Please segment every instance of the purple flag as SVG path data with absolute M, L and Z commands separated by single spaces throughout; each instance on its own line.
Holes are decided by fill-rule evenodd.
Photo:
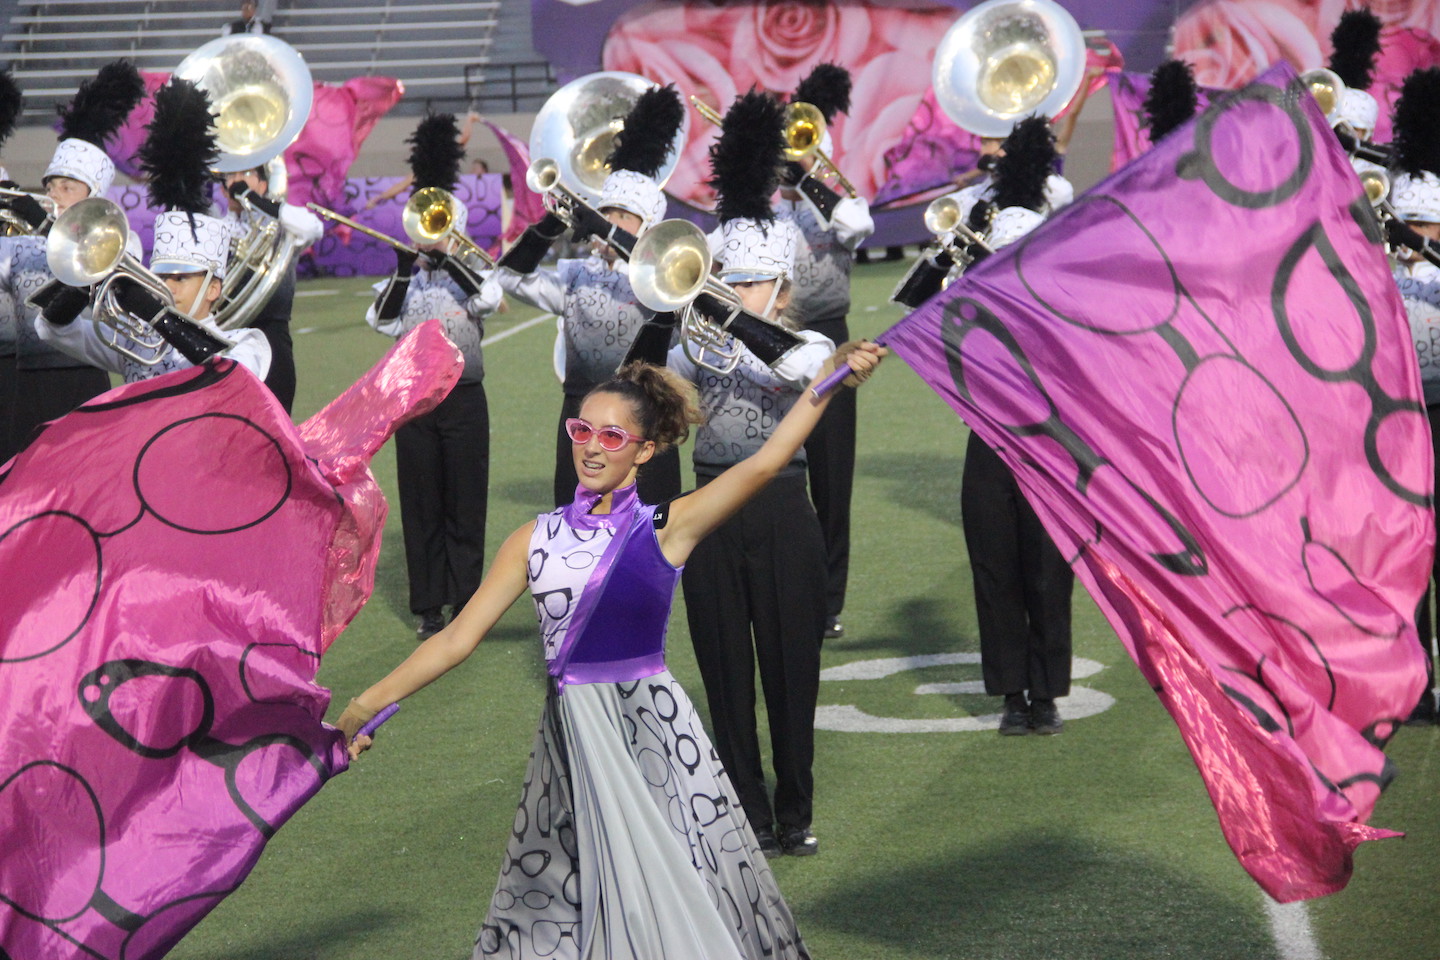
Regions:
M 1278 901 L 1317 897 L 1344 888 L 1357 843 L 1394 834 L 1363 824 L 1392 773 L 1381 749 L 1425 686 L 1424 664 L 1412 617 L 1428 575 L 1434 534 L 1430 437 L 1409 330 L 1371 212 L 1348 161 L 1289 66 L 1282 65 L 1179 130 L 1022 240 L 984 262 L 889 332 L 886 340 L 1014 470 L 1021 487 L 1175 720 L 1211 795 L 1227 840 L 1245 869 Z
M 321 656 L 370 595 L 387 504 L 367 465 L 399 423 L 434 408 L 460 375 L 460 354 L 432 322 L 408 335 L 354 387 L 298 428 L 261 382 L 229 360 L 114 389 L 54 423 L 2 469 L 0 493 L 0 742 L 0 957 L 23 960 L 75 957 L 157 960 L 244 879 L 274 832 L 347 761 L 342 734 L 321 722 L 330 694 L 314 682 Z

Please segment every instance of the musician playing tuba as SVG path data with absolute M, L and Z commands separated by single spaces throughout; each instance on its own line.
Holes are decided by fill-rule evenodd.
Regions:
M 61 111 L 60 140 L 43 175 L 44 190 L 52 205 L 48 210 L 27 193 L 6 200 L 10 214 L 26 225 L 24 234 L 0 237 L 0 392 L 0 463 L 25 447 L 37 426 L 66 413 L 109 388 L 109 377 L 88 360 L 82 362 L 42 341 L 35 328 L 36 310 L 26 304 L 33 297 L 57 296 L 65 293 L 47 265 L 44 231 L 51 215 L 59 215 L 80 199 L 103 195 L 114 181 L 115 167 L 104 147 L 144 94 L 144 84 L 133 64 L 122 60 L 103 65 L 95 77 L 82 83 L 73 100 Z M 79 292 L 54 308 L 76 317 L 89 299 Z M 132 249 L 137 257 L 140 251 L 137 240 Z
M 419 618 L 416 638 L 424 640 L 444 627 L 444 606 L 457 612 L 470 598 L 483 574 L 489 457 L 489 418 L 483 379 L 483 320 L 498 307 L 504 294 L 488 271 L 477 273 L 454 255 L 455 235 L 466 231 L 467 209 L 453 198 L 464 148 L 457 143 L 455 117 L 447 113 L 423 117 L 409 141 L 414 194 L 434 195 L 437 188 L 451 196 L 437 208 L 416 211 L 419 221 L 434 221 L 433 240 L 410 247 L 396 243 L 397 272 L 375 286 L 377 296 L 366 316 L 367 323 L 381 334 L 397 338 L 435 317 L 465 358 L 460 380 L 436 409 L 401 426 L 395 434 L 396 462 L 411 611 Z
M 253 222 L 264 217 L 279 224 L 280 228 L 295 238 L 294 242 L 302 249 L 318 241 L 323 234 L 323 222 L 308 210 L 271 197 L 270 163 L 224 175 L 228 209 L 223 219 L 232 247 L 236 249 L 264 225 Z M 296 282 L 296 261 L 293 257 L 269 268 L 284 270 L 284 275 L 246 325 L 261 332 L 270 344 L 272 355 L 270 370 L 265 382 L 289 414 L 292 410 L 296 387 L 296 372 L 290 326 Z M 283 164 L 283 156 L 271 162 Z M 237 264 L 236 269 L 249 269 Z
M 647 326 L 658 343 L 658 355 L 648 359 L 662 361 L 672 339 L 673 316 L 654 312 L 640 304 L 631 285 L 628 265 L 610 244 L 598 243 L 587 258 L 559 260 L 554 269 L 541 269 L 540 262 L 551 246 L 572 225 L 577 235 L 603 236 L 618 228 L 634 239 L 665 218 L 666 198 L 657 180 L 684 121 L 684 108 L 673 86 L 643 91 L 626 114 L 607 161 L 610 170 L 601 189 L 598 212 L 587 205 L 571 205 L 563 216 L 553 211 L 530 227 L 499 262 L 499 282 L 518 299 L 561 317 L 564 348 L 564 394 L 558 421 L 554 487 L 556 505 L 570 503 L 578 480 L 565 421 L 578 415 L 581 399 L 596 385 L 611 378 Z M 638 481 L 643 502 L 664 502 L 681 492 L 678 453 L 672 448 L 648 462 Z
M 857 249 L 875 230 L 866 199 L 840 196 L 818 178 L 814 153 L 783 166 L 781 199 L 776 206 L 776 217 L 796 224 L 798 237 L 791 308 L 800 325 L 823 335 L 838 344 L 849 340 L 850 277 Z M 826 638 L 843 637 L 840 617 L 844 604 L 848 574 L 850 503 L 853 479 L 857 414 L 855 391 L 843 391 L 832 399 L 823 419 L 805 443 L 811 496 L 824 533 L 827 557 Z M 818 108 L 828 128 L 836 116 L 849 110 L 852 81 L 847 69 L 822 62 L 800 83 L 791 99 L 792 103 L 808 103 Z M 827 129 L 819 151 L 833 156 L 831 136 Z
M 212 181 L 210 172 L 218 154 L 208 96 L 189 81 L 173 78 L 155 94 L 155 114 L 138 155 L 142 169 L 149 179 L 150 204 L 165 211 L 156 218 L 149 273 L 122 265 L 108 296 L 96 299 L 90 310 L 121 315 L 102 332 L 102 324 L 79 322 L 46 304 L 35 324 L 41 338 L 77 358 L 122 375 L 128 384 L 194 365 L 216 355 L 233 359 L 263 380 L 270 366 L 271 350 L 262 332 L 242 329 L 223 337 L 211 316 L 226 272 L 229 242 L 222 221 L 210 215 Z M 106 202 L 121 219 L 118 226 L 111 221 L 96 228 L 110 236 L 123 226 L 123 213 Z M 122 332 L 120 328 L 151 328 L 159 338 Z M 59 240 L 70 230 L 63 215 L 54 228 Z M 78 206 L 68 213 L 84 222 L 87 211 Z M 94 239 L 80 230 L 77 246 L 81 248 Z M 74 287 L 63 298 L 74 298 Z M 83 203 L 101 204 L 98 198 Z

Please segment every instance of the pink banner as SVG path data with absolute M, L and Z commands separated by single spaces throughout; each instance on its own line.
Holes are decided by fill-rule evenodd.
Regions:
M 1332 51 L 1329 38 L 1344 10 L 1360 6 L 1333 0 L 1318 3 L 1307 0 L 1202 0 L 1184 13 L 1176 23 L 1174 34 L 1175 56 L 1194 64 L 1197 84 L 1225 89 L 1239 87 L 1273 64 L 1286 62 L 1299 72 L 1325 66 Z M 1367 6 L 1384 24 L 1371 92 L 1381 104 L 1380 117 L 1371 139 L 1381 143 L 1391 140 L 1391 115 L 1403 78 L 1415 69 L 1440 64 L 1440 6 L 1426 0 L 1392 0 Z
M 987 260 L 891 330 L 887 340 L 1004 460 L 1175 720 L 1211 795 L 1225 836 L 1245 869 L 1278 901 L 1330 894 L 1346 885 L 1356 844 L 1392 833 L 1364 825 L 1391 772 L 1382 748 L 1419 696 L 1426 673 L 1412 618 L 1429 573 L 1434 533 L 1430 439 L 1407 321 L 1369 210 L 1346 158 L 1316 108 L 1283 65 L 1166 139 L 1022 240 Z
M 370 595 L 386 505 L 367 463 L 400 422 L 434 408 L 459 376 L 461 356 L 433 323 L 402 341 L 356 385 L 301 427 L 294 426 L 266 388 L 243 368 L 225 360 L 112 390 L 56 422 L 6 466 L 0 493 L 0 573 L 7 601 L 0 608 L 0 809 L 6 851 L 0 859 L 0 956 L 20 960 L 79 956 L 135 960 L 159 958 L 243 880 L 273 833 L 347 761 L 339 732 L 321 723 L 331 695 L 314 682 L 321 656 Z
M 496 137 L 505 153 L 509 167 L 513 204 L 512 219 L 502 238 L 505 245 L 513 243 L 529 225 L 538 221 L 545 213 L 543 198 L 529 187 L 526 176 L 531 160 L 528 145 L 497 124 L 487 119 L 483 121 Z
M 284 152 L 289 180 L 289 202 L 301 206 L 310 200 L 335 210 L 343 204 L 345 178 L 364 141 L 376 123 L 403 95 L 403 85 L 392 77 L 356 77 L 340 85 L 316 82 L 311 115 L 296 141 Z M 109 152 L 120 171 L 134 178 L 142 177 L 134 156 L 146 137 L 146 127 L 153 118 L 153 93 L 169 79 L 169 74 L 143 71 L 147 94 L 131 113 L 111 143 Z

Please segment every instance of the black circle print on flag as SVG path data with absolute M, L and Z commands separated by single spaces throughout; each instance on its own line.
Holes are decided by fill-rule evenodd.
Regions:
M 1127 287 L 1125 309 L 1098 311 L 1056 272 L 1045 268 L 1055 248 L 1069 242 L 1065 231 L 1040 232 L 1022 241 L 1015 260 L 1017 275 L 1035 301 L 1056 317 L 1082 329 L 1109 336 L 1156 335 L 1184 369 L 1171 410 L 1171 428 L 1190 483 L 1210 508 L 1228 517 L 1242 518 L 1263 512 L 1295 486 L 1310 461 L 1310 444 L 1298 419 L 1286 399 L 1238 350 L 1183 286 L 1175 266 L 1150 230 L 1128 206 L 1113 197 L 1092 195 L 1071 206 L 1093 221 L 1108 239 L 1085 253 L 1099 271 L 1106 260 L 1126 262 L 1128 274 L 1150 280 Z M 1227 431 L 1210 429 L 1212 410 L 1228 410 Z M 1240 394 L 1249 398 L 1244 406 L 1229 401 Z M 1251 454 L 1257 447 L 1268 451 L 1264 459 Z
M 1409 487 L 1395 472 L 1416 459 L 1409 451 L 1392 445 L 1387 463 L 1383 431 L 1390 416 L 1403 412 L 1422 419 L 1427 415 L 1422 402 L 1391 396 L 1378 382 L 1374 369 L 1379 340 L 1374 311 L 1319 222 L 1315 223 L 1294 242 L 1281 261 L 1272 290 L 1272 311 L 1286 347 L 1303 370 L 1312 377 L 1327 383 L 1352 383 L 1358 385 L 1369 399 L 1370 413 L 1364 433 L 1364 449 L 1369 466 L 1386 488 L 1406 501 L 1424 508 L 1431 501 L 1422 476 L 1413 477 L 1421 487 Z M 1291 322 L 1291 295 L 1313 302 L 1320 297 L 1333 307 L 1325 312 L 1332 317 L 1354 317 L 1358 324 L 1347 343 L 1332 335 L 1319 344 L 1307 336 L 1307 325 Z M 1336 348 L 1353 350 L 1353 358 L 1330 356 L 1315 357 L 1316 352 L 1336 353 Z M 1301 310 L 1299 315 L 1306 318 L 1311 312 Z
M 1032 364 L 1010 330 L 985 306 L 967 297 L 956 297 L 943 305 L 946 321 L 940 326 L 951 376 L 960 395 L 993 415 L 1009 433 L 1018 438 L 1046 437 L 1059 444 L 1076 465 L 1075 488 L 1080 494 L 1114 509 L 1096 511 L 1098 515 L 1157 518 L 1174 536 L 1171 544 L 1150 544 L 1149 555 L 1164 568 L 1179 575 L 1200 576 L 1208 572 L 1206 557 L 1194 537 L 1177 518 L 1146 492 L 1138 488 L 1065 423 Z M 967 358 L 979 359 L 981 369 L 1008 370 L 971 383 L 966 376 Z M 1143 525 L 1136 523 L 1131 542 L 1144 542 Z
M 1194 121 L 1194 152 L 1181 157 L 1176 172 L 1181 178 L 1202 180 L 1222 200 L 1245 209 L 1259 209 L 1277 205 L 1293 197 L 1306 183 L 1314 164 L 1316 148 L 1307 119 L 1302 110 L 1300 97 L 1310 98 L 1307 90 L 1297 80 L 1282 88 L 1256 82 L 1226 97 Z M 1271 162 L 1256 164 L 1240 130 L 1240 113 L 1279 110 L 1288 122 L 1288 129 L 1264 146 Z M 1269 182 L 1263 182 L 1272 167 L 1284 175 L 1268 175 Z M 1293 140 L 1283 135 L 1293 133 Z

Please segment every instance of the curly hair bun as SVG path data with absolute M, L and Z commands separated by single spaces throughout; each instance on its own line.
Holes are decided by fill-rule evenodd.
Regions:
M 635 360 L 621 367 L 613 377 L 591 389 L 590 394 L 605 392 L 618 394 L 632 403 L 643 436 L 655 442 L 659 451 L 682 443 L 688 438 L 691 426 L 702 422 L 694 386 L 672 370 Z

